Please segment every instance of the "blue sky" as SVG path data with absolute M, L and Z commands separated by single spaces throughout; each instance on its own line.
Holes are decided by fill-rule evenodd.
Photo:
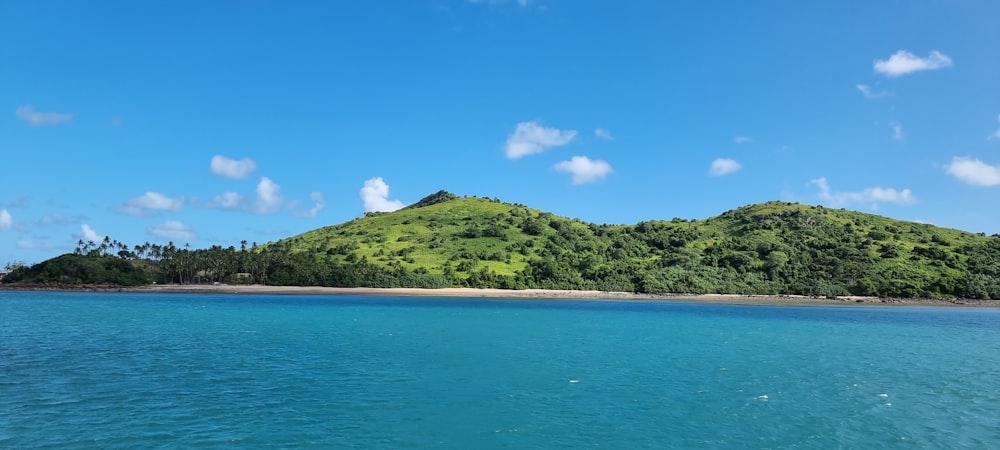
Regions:
M 633 223 L 647 219 L 706 218 L 745 204 L 781 200 L 851 209 L 987 234 L 1000 233 L 1000 5 L 994 1 L 765 1 L 402 0 L 358 2 L 150 2 L 5 1 L 0 6 L 0 266 L 13 261 L 36 262 L 72 250 L 79 239 L 111 237 L 132 245 L 148 241 L 200 247 L 269 241 L 358 217 L 368 210 L 392 210 L 443 188 L 457 194 L 495 197 L 596 223 Z

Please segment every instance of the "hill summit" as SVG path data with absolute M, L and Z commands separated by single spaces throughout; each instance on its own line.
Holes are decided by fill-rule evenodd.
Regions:
M 440 190 L 423 198 L 417 202 L 405 208 L 417 208 L 429 206 L 440 203 L 446 202 L 458 198 L 456 195 L 444 190 Z

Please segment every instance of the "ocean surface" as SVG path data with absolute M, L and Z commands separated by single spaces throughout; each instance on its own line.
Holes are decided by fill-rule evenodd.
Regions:
M 0 292 L 0 448 L 609 448 L 1000 448 L 1000 310 L 984 308 L 734 306 L 677 302 L 469 299 L 319 296 L 48 293 Z

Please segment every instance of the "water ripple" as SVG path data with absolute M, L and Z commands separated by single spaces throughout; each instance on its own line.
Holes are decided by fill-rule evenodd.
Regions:
M 611 302 L 583 303 L 430 300 L 336 297 L 195 296 L 5 293 L 0 298 L 0 448 L 184 447 L 607 447 L 886 447 L 890 446 L 987 448 L 1000 446 L 996 407 L 1000 404 L 1000 312 L 989 310 L 841 308 L 775 308 Z

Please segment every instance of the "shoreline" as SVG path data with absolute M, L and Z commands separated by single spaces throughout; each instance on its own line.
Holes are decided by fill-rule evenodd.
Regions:
M 101 285 L 79 286 L 10 286 L 0 285 L 0 290 L 26 291 L 112 292 L 135 293 L 240 294 L 305 295 L 340 295 L 418 297 L 453 297 L 509 299 L 625 300 L 664 301 L 744 305 L 830 306 L 836 305 L 879 306 L 987 307 L 1000 309 L 1000 300 L 959 299 L 899 298 L 844 296 L 832 298 L 795 295 L 707 294 L 652 294 L 605 291 L 529 289 L 519 290 L 466 288 L 356 288 L 305 286 L 228 285 L 222 284 L 208 285 L 152 285 L 129 287 Z

